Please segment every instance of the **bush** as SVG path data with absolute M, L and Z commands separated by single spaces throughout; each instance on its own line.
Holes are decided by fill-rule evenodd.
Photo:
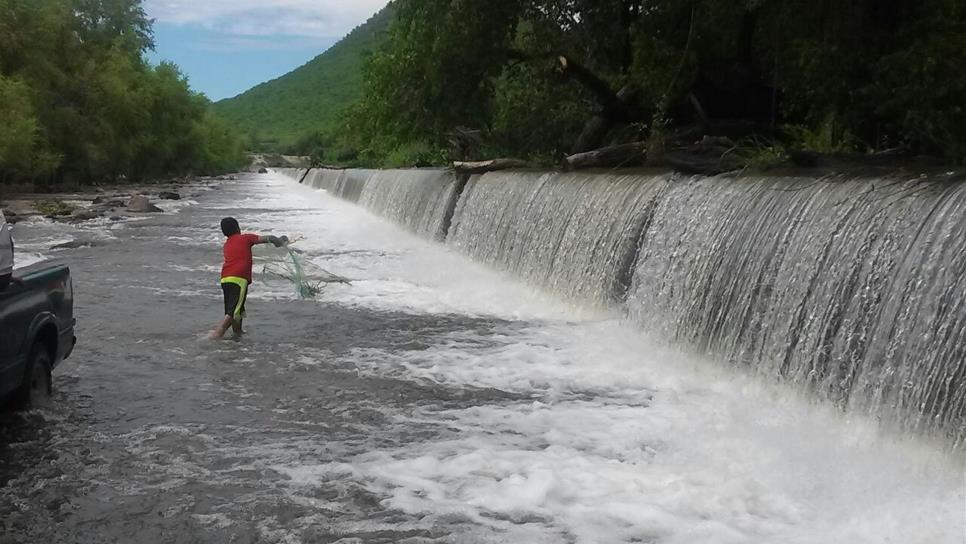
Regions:
M 71 215 L 76 209 L 76 207 L 70 204 L 57 199 L 36 201 L 35 208 L 45 216 L 62 216 Z
M 436 148 L 425 142 L 412 142 L 398 147 L 387 155 L 384 160 L 382 166 L 390 168 L 416 167 L 441 166 L 447 164 L 446 154 L 443 150 Z

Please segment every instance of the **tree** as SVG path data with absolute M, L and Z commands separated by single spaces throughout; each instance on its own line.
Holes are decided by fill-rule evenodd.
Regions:
M 0 118 L 4 119 L 4 123 L 0 124 L 0 181 L 32 174 L 47 175 L 58 166 L 59 159 L 48 150 L 40 135 L 38 122 L 30 102 L 29 89 L 22 81 L 0 77 Z
M 726 135 L 738 138 L 751 134 L 780 139 L 833 127 L 840 142 L 872 148 L 902 144 L 910 149 L 963 158 L 966 72 L 955 68 L 963 64 L 964 8 L 960 0 L 866 0 L 844 3 L 827 0 L 688 0 L 502 0 L 485 4 L 463 0 L 396 0 L 397 18 L 387 45 L 368 65 L 365 98 L 345 120 L 352 144 L 376 159 L 416 140 L 444 146 L 446 134 L 458 127 L 480 128 L 489 136 L 489 148 L 509 147 L 518 154 L 549 155 L 641 138 L 664 139 L 676 129 L 693 128 L 688 134 Z
M 151 27 L 139 0 L 0 0 L 0 91 L 5 99 L 0 108 L 12 121 L 0 129 L 5 148 L 0 157 L 0 170 L 5 180 L 32 179 L 85 181 L 130 179 L 236 168 L 244 164 L 239 151 L 240 141 L 209 114 L 209 101 L 191 90 L 184 76 L 172 65 L 149 66 L 143 55 L 153 44 Z

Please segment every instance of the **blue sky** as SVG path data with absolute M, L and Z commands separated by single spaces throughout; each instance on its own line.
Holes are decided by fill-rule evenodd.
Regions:
M 156 50 L 148 56 L 153 62 L 167 60 L 178 64 L 189 78 L 193 88 L 205 93 L 213 100 L 234 96 L 262 82 L 276 78 L 314 58 L 385 5 L 388 0 L 145 0 L 144 5 L 149 16 L 155 20 Z

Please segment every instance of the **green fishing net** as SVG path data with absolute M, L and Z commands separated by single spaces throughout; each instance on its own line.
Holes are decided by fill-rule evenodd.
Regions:
M 350 280 L 331 273 L 306 260 L 298 249 L 292 248 L 291 244 L 278 248 L 268 245 L 260 246 L 253 252 L 256 262 L 262 263 L 262 271 L 264 275 L 282 279 L 291 282 L 295 287 L 295 295 L 302 299 L 311 299 L 322 293 L 328 283 L 338 283 L 349 284 Z

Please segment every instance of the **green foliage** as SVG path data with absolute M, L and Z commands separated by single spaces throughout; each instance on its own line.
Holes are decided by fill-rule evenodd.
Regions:
M 58 199 L 49 199 L 35 202 L 35 209 L 45 216 L 64 216 L 72 214 L 75 210 L 75 206 Z
M 419 167 L 424 167 L 438 165 L 444 163 L 446 159 L 445 151 L 426 142 L 417 141 L 403 144 L 392 151 L 381 162 L 380 166 L 390 168 Z
M 238 131 L 249 135 L 253 149 L 261 151 L 279 151 L 292 152 L 299 144 L 301 138 L 310 138 L 319 133 L 332 133 L 338 125 L 340 115 L 363 94 L 362 66 L 371 52 L 378 48 L 393 17 L 391 4 L 325 52 L 303 66 L 280 78 L 260 85 L 236 97 L 220 101 L 214 105 L 215 112 L 227 120 Z
M 956 10 L 949 8 L 944 15 L 908 28 L 903 41 L 910 44 L 880 59 L 875 65 L 875 77 L 883 84 L 868 87 L 865 91 L 875 105 L 874 114 L 876 118 L 886 120 L 891 124 L 884 132 L 896 134 L 897 142 L 926 152 L 943 153 L 952 160 L 966 163 L 966 53 L 966 7 L 959 5 Z
M 59 165 L 59 158 L 51 153 L 42 139 L 39 124 L 30 100 L 30 88 L 20 80 L 0 77 L 0 116 L 4 121 L 0 126 L 0 181 L 8 177 L 28 177 L 33 174 L 48 175 Z
M 802 125 L 783 127 L 790 140 L 790 145 L 797 149 L 827 154 L 841 154 L 855 151 L 858 143 L 854 135 L 838 121 L 834 115 L 830 114 L 815 129 Z
M 648 2 L 617 0 L 503 0 L 483 3 L 464 0 L 396 0 L 396 16 L 386 44 L 368 60 L 363 97 L 330 132 L 339 146 L 359 151 L 359 158 L 372 164 L 398 161 L 412 141 L 438 147 L 445 145 L 446 134 L 456 127 L 473 127 L 485 133 L 484 151 L 528 157 L 558 157 L 574 143 L 592 117 L 598 116 L 612 123 L 600 144 L 641 137 L 641 131 L 660 130 L 660 141 L 683 125 L 701 125 L 713 131 L 717 120 L 744 120 L 740 133 L 718 132 L 732 137 L 774 133 L 785 126 L 789 147 L 831 153 L 902 146 L 916 152 L 943 154 L 953 160 L 966 160 L 966 22 L 966 8 L 960 0 L 864 0 L 843 3 L 832 0 L 738 1 L 709 0 Z M 761 163 L 776 162 L 783 153 L 780 146 L 758 146 Z M 556 59 L 561 55 L 585 70 L 562 68 Z
M 241 142 L 208 112 L 208 100 L 190 89 L 184 76 L 172 65 L 149 66 L 143 53 L 153 46 L 150 21 L 146 17 L 140 0 L 0 0 L 0 110 L 13 121 L 0 128 L 0 180 L 9 183 L 28 180 L 88 182 L 98 180 L 138 179 L 173 174 L 225 171 L 244 165 Z
M 745 167 L 757 170 L 767 170 L 783 166 L 788 164 L 789 157 L 785 149 L 779 144 L 756 141 L 751 144 L 735 151 L 740 158 L 740 160 Z

